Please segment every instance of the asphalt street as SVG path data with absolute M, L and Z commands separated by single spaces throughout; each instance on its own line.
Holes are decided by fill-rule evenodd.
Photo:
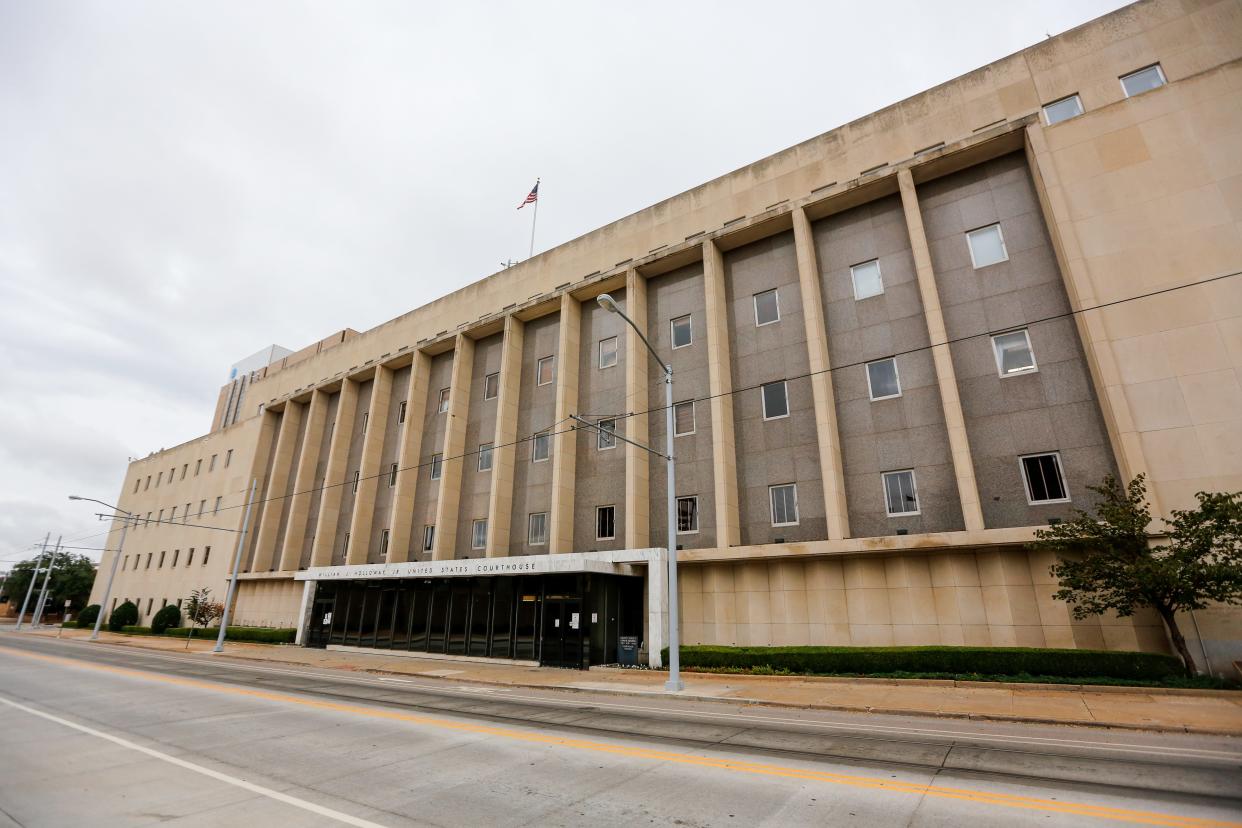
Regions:
M 416 679 L 239 662 L 206 655 L 175 655 L 0 632 L 0 826 L 129 825 L 616 825 L 1045 825 L 1136 824 L 1186 826 L 1242 824 L 1242 745 L 1227 737 L 1011 724 L 752 707 L 722 702 L 470 685 L 448 679 Z

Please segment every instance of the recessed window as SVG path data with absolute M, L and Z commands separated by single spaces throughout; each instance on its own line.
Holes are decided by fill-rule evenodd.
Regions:
M 352 481 L 352 492 L 357 493 L 359 487 L 360 477 L 360 470 L 356 470 L 353 474 Z
M 796 484 L 791 483 L 769 486 L 772 524 L 774 526 L 788 526 L 798 524 L 797 493 Z
M 177 506 L 173 506 L 171 510 L 170 517 L 170 522 L 175 521 L 177 514 Z
M 402 424 L 405 422 L 407 409 L 407 401 L 400 401 L 398 408 L 398 413 L 397 420 L 398 424 Z
M 497 399 L 499 390 L 499 372 L 487 374 L 484 379 L 484 400 Z
M 538 360 L 536 373 L 537 377 L 537 385 L 542 386 L 552 383 L 554 378 L 554 356 L 546 356 Z
M 528 544 L 533 546 L 546 545 L 548 537 L 548 513 L 544 512 L 531 513 L 528 518 Z
M 1027 497 L 1030 504 L 1057 503 L 1066 502 L 1070 500 L 1062 471 L 1059 454 L 1053 452 L 1020 457 L 1020 460 Z
M 438 404 L 438 413 L 445 413 L 449 410 L 450 392 L 450 388 L 444 388 L 439 391 Z
M 920 514 L 913 470 L 903 470 L 882 474 L 886 504 L 886 512 L 888 516 L 906 516 Z
M 346 556 L 348 555 L 351 533 L 347 532 L 344 536 L 343 544 L 342 549 L 342 555 Z
M 214 454 L 210 458 L 208 471 L 210 472 L 214 471 L 218 455 Z
M 850 268 L 854 292 L 854 299 L 859 300 L 882 294 L 884 290 L 880 267 L 877 258 L 870 261 L 855 265 Z
M 218 513 L 220 509 L 222 501 L 222 496 L 218 496 L 215 500 L 213 510 L 213 514 Z
M 175 568 L 177 564 L 179 556 L 179 549 L 175 549 L 170 565 L 170 568 Z
M 389 465 L 388 486 L 391 488 L 396 486 L 398 475 L 399 467 L 397 463 L 393 463 Z
M 671 320 L 671 330 L 672 348 L 675 349 L 691 345 L 693 340 L 692 321 L 692 315 L 686 315 Z
M 901 388 L 895 358 L 890 358 L 866 364 L 870 400 L 875 401 L 897 397 L 901 395 Z
M 152 561 L 153 553 L 148 552 L 146 556 L 145 569 L 149 569 L 151 565 Z
M 146 476 L 144 492 L 145 491 L 150 489 L 151 479 L 152 479 L 150 475 Z
M 208 564 L 211 551 L 211 547 L 208 546 L 204 548 L 203 560 L 201 565 L 205 566 Z
M 764 384 L 761 388 L 763 415 L 763 420 L 768 420 L 787 417 L 789 413 L 786 382 L 782 381 Z
M 430 466 L 430 479 L 437 480 L 442 477 L 443 463 L 443 455 L 438 453 L 432 455 Z
M 993 336 L 992 341 L 999 375 L 1003 377 L 1033 372 L 1037 369 L 1027 330 L 1021 330 Z
M 195 550 L 193 547 L 188 550 L 185 566 L 188 567 L 192 564 Z
M 779 301 L 776 288 L 753 295 L 756 326 L 761 326 L 777 322 L 780 318 Z
M 979 269 L 1009 260 L 1001 229 L 998 223 L 970 231 L 966 234 L 973 267 Z
M 478 459 L 477 470 L 480 472 L 491 470 L 493 466 L 493 443 L 485 443 L 480 445 L 478 453 Z
M 435 532 L 435 525 L 425 525 L 423 533 L 422 548 L 423 552 L 431 552 L 433 547 Z
M 183 515 L 183 524 L 188 522 L 189 515 L 191 510 L 191 503 L 186 503 L 184 508 Z
M 137 493 L 140 487 L 142 482 L 142 478 L 140 477 L 136 479 L 133 491 L 132 493 Z
M 225 457 L 224 467 L 228 468 L 231 462 L 231 458 L 233 455 L 233 449 L 229 449 L 226 453 L 226 459 Z M 170 479 L 171 477 L 171 471 L 170 473 Z
M 186 478 L 188 471 L 188 463 L 184 464 L 181 472 L 180 479 L 183 480 Z
M 539 462 L 548 460 L 550 456 L 551 437 L 547 432 L 534 435 L 532 443 L 532 462 Z
M 379 556 L 381 560 L 386 559 L 388 552 L 390 529 L 383 529 L 381 533 L 379 552 Z
M 1159 63 L 1121 77 L 1120 81 L 1126 97 L 1131 97 L 1165 85 L 1166 80 Z
M 696 430 L 695 409 L 695 404 L 692 400 L 674 404 L 674 436 L 685 436 L 694 434 Z
M 200 502 L 197 513 L 197 517 L 201 517 L 205 511 L 206 501 L 205 499 L 199 501 Z
M 607 506 L 600 506 L 596 508 L 597 518 L 597 529 L 596 540 L 611 540 L 615 539 L 615 507 L 611 505 Z
M 162 482 L 162 471 L 157 473 L 156 484 L 157 489 Z
M 194 475 L 197 476 L 199 475 L 201 468 L 202 460 L 198 459 L 196 462 Z
M 487 536 L 488 522 L 486 519 L 478 519 L 473 521 L 472 528 L 472 549 L 480 550 L 485 549 Z
M 617 365 L 618 361 L 618 338 L 615 336 L 600 340 L 598 344 L 598 364 L 600 369 L 608 368 Z
M 166 556 L 166 550 L 161 550 L 161 552 L 158 561 L 157 568 L 162 568 L 164 564 Z
M 699 532 L 698 496 L 684 496 L 676 498 L 677 534 L 690 534 Z
M 169 481 L 170 485 L 174 481 L 175 467 L 170 469 L 169 474 Z M 227 468 L 227 462 L 226 465 Z
M 1081 115 L 1084 111 L 1078 94 L 1074 94 L 1043 106 L 1043 113 L 1047 125 L 1053 125 Z
M 369 412 L 363 412 L 361 419 L 361 424 L 360 433 L 365 435 L 367 427 L 369 420 Z
M 615 430 L 616 428 L 616 420 L 612 418 L 607 419 L 603 419 L 597 422 L 598 431 L 597 434 L 597 450 L 605 450 L 615 448 L 616 444 Z
M 166 510 L 160 509 L 157 515 L 157 524 L 163 522 L 164 512 Z

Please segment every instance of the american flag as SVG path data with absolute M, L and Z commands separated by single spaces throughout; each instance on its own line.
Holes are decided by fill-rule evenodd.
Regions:
M 517 209 L 520 209 L 528 204 L 536 202 L 538 198 L 539 180 L 537 179 L 536 183 L 523 202 L 521 203 Z

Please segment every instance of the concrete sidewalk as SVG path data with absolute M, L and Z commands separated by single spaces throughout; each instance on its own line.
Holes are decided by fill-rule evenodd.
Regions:
M 1242 692 L 970 682 L 727 675 L 684 672 L 686 688 L 680 696 L 748 704 L 903 715 L 930 716 L 1242 736 Z M 534 688 L 617 693 L 629 695 L 663 695 L 664 671 L 596 668 L 586 672 L 516 665 L 504 662 L 387 655 L 228 642 L 224 654 L 229 658 L 318 668 L 441 678 L 462 682 Z M 101 643 L 180 653 L 187 652 L 185 639 L 101 634 Z M 188 651 L 205 654 L 214 646 L 214 640 L 195 640 Z M 65 629 L 63 639 L 87 639 L 90 631 Z M 55 629 L 43 629 L 30 634 L 56 637 Z

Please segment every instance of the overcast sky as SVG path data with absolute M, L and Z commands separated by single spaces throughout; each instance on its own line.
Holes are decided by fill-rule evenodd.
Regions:
M 0 571 L 47 531 L 78 537 L 100 531 L 86 507 L 66 501 L 69 492 L 110 500 L 118 495 L 128 459 L 202 435 L 231 364 L 273 342 L 295 349 L 344 327 L 365 330 L 525 256 L 531 210 L 515 211 L 538 175 L 543 177 L 536 250 L 554 245 L 1124 5 L 1114 0 L 791 2 L 470 3 L 380 2 L 73 2 L 0 0 L 0 495 Z

